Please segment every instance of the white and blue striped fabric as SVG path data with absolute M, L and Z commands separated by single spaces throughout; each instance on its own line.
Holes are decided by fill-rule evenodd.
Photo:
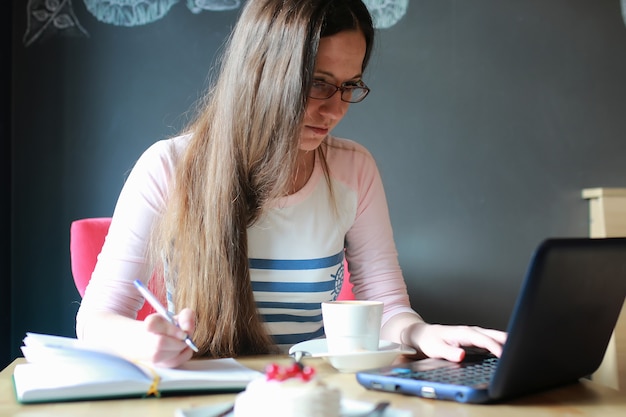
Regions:
M 270 333 L 279 347 L 285 349 L 299 342 L 324 336 L 321 309 L 321 302 L 336 299 L 343 283 L 344 268 L 343 251 L 329 257 L 304 260 L 286 260 L 250 259 L 251 273 L 254 277 L 252 283 L 258 310 Z

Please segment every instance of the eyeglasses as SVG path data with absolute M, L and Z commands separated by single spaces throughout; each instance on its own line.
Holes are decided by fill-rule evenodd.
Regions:
M 323 100 L 331 98 L 337 91 L 341 91 L 341 100 L 350 103 L 358 103 L 365 99 L 365 98 L 371 90 L 362 81 L 342 83 L 340 87 L 320 80 L 314 80 L 309 91 L 309 96 L 310 98 Z

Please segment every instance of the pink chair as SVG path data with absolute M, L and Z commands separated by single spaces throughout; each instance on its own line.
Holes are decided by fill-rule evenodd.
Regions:
M 347 262 L 344 257 L 344 273 L 342 287 L 339 294 L 337 298 L 339 300 L 354 300 L 355 298 L 352 290 L 354 285 L 349 281 L 350 275 Z
M 96 264 L 97 258 L 102 248 L 111 222 L 111 218 L 104 217 L 102 218 L 89 218 L 72 221 L 70 229 L 70 249 L 71 269 L 76 287 L 81 296 L 84 296 L 85 289 L 90 279 Z
M 71 269 L 75 285 L 81 297 L 84 296 L 85 290 L 90 279 L 105 240 L 111 221 L 111 217 L 103 217 L 99 218 L 86 218 L 73 221 L 70 228 L 70 251 Z M 144 303 L 143 307 L 138 312 L 137 318 L 142 321 L 147 315 L 152 314 L 155 310 L 151 307 L 149 303 Z M 151 280 L 150 284 L 158 281 L 156 280 Z
M 86 218 L 73 221 L 70 228 L 70 256 L 72 273 L 76 287 L 81 296 L 83 296 L 86 288 L 96 264 L 98 256 L 101 250 L 108 232 L 111 221 L 111 217 L 102 217 L 98 218 Z M 347 263 L 344 263 L 344 279 L 341 291 L 337 298 L 340 300 L 350 300 L 355 298 L 352 292 L 352 285 L 349 281 L 349 273 L 347 267 Z M 137 319 L 143 320 L 148 315 L 154 312 L 154 309 L 146 302 L 138 313 Z M 157 280 L 151 280 L 149 284 L 160 282 Z

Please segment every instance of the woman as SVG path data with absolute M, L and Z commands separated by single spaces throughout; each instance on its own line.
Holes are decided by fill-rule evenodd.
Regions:
M 247 3 L 230 38 L 220 72 L 197 117 L 182 136 L 154 144 L 139 159 L 120 194 L 109 233 L 77 317 L 78 337 L 103 344 L 125 355 L 148 360 L 163 366 L 175 366 L 191 358 L 192 352 L 182 340 L 189 331 L 202 354 L 216 357 L 265 353 L 323 335 L 319 303 L 336 298 L 341 283 L 344 251 L 348 262 L 356 298 L 382 300 L 385 304 L 381 337 L 413 346 L 424 355 L 460 361 L 464 354 L 460 346 L 475 345 L 499 354 L 506 334 L 490 329 L 426 324 L 411 307 L 397 259 L 382 182 L 371 155 L 363 147 L 351 141 L 329 135 L 353 102 L 363 101 L 369 90 L 362 79 L 373 45 L 374 31 L 369 13 L 361 0 L 254 0 Z M 164 280 L 170 310 L 178 314 L 180 330 L 156 314 L 142 322 L 133 320 L 143 301 L 131 283 L 135 278 L 148 281 L 154 272 L 154 280 Z

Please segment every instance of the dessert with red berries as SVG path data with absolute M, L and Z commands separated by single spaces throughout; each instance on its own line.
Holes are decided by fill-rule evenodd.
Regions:
M 340 417 L 340 390 L 330 388 L 316 377 L 314 368 L 295 363 L 287 366 L 271 364 L 266 367 L 265 376 L 249 383 L 245 391 L 237 395 L 234 408 L 234 417 L 270 416 L 275 417 Z

